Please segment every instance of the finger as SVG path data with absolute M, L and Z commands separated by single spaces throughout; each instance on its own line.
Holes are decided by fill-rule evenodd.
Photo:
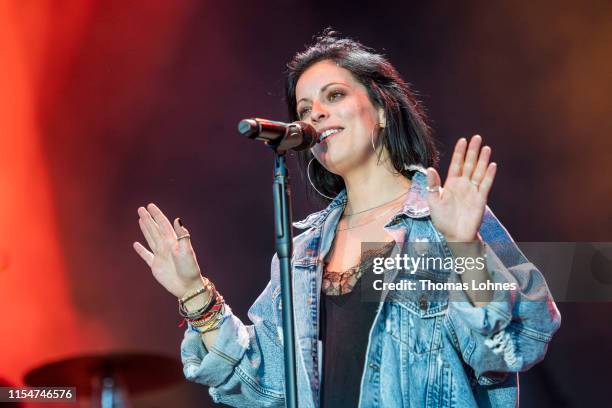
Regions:
M 447 177 L 460 177 L 463 164 L 463 160 L 467 144 L 467 140 L 464 138 L 460 138 L 455 147 L 449 168 Z
M 441 193 L 440 188 L 441 190 L 441 181 L 440 177 L 438 173 L 434 168 L 431 167 L 427 169 L 427 187 L 428 191 L 427 198 L 435 201 L 439 200 Z
M 154 239 L 152 238 L 150 233 L 146 225 L 145 226 L 145 222 L 141 217 L 139 220 L 139 225 L 142 232 L 149 247 L 152 251 L 156 251 L 157 250 L 157 246 Z
M 471 178 L 472 181 L 479 185 L 481 184 L 488 166 L 491 154 L 491 148 L 488 146 L 484 146 L 481 150 L 477 165 Z
M 494 162 L 489 164 L 486 171 L 484 179 L 480 185 L 479 190 L 485 197 L 488 196 L 490 190 L 492 186 L 497 170 L 497 166 Z
M 175 232 L 166 216 L 163 213 L 155 204 L 151 203 L 147 206 L 147 209 L 159 227 L 161 233 L 168 238 L 176 238 Z
M 199 275 L 200 271 L 191 243 L 190 235 L 188 229 L 184 225 L 180 218 L 176 218 L 173 223 L 174 229 L 179 239 L 178 241 L 179 245 L 178 252 L 179 257 L 177 259 L 178 265 L 185 270 L 196 271 Z
M 482 137 L 479 135 L 474 135 L 471 139 L 468 147 L 465 159 L 463 166 L 463 177 L 471 178 L 473 172 L 476 165 L 480 148 L 482 141 Z
M 189 232 L 182 222 L 181 218 L 176 218 L 173 224 L 175 233 L 176 233 L 179 244 L 179 252 L 184 253 L 191 248 L 191 241 Z
M 154 256 L 154 254 L 147 250 L 143 245 L 138 242 L 134 242 L 133 245 L 134 250 L 135 250 L 142 259 L 146 262 L 149 267 L 151 267 L 153 262 Z
M 181 219 L 177 217 L 174 221 L 173 226 L 175 232 L 177 236 L 177 237 L 181 237 L 188 236 L 185 238 L 181 238 L 183 239 L 190 240 L 189 232 L 183 224 Z
M 150 213 L 143 207 L 139 207 L 138 212 L 139 215 L 145 228 L 148 232 L 149 236 L 152 241 L 153 245 L 150 245 L 152 250 L 156 251 L 161 246 L 162 242 L 162 238 L 159 229 L 159 227 L 152 217 Z

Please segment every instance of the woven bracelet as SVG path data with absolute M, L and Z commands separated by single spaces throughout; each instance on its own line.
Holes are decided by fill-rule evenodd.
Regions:
M 221 304 L 221 308 L 213 318 L 201 324 L 197 324 L 193 322 L 190 323 L 192 329 L 202 334 L 216 329 L 220 327 L 225 308 L 224 309 L 224 304 Z
M 206 313 L 215 302 L 218 294 L 214 285 L 209 281 L 204 288 L 203 288 L 197 293 L 190 297 L 186 300 L 180 299 L 179 302 L 179 314 L 183 317 L 192 320 L 196 319 L 200 316 Z M 200 294 L 206 292 L 210 292 L 210 297 L 207 301 L 205 305 L 197 309 L 192 311 L 188 311 L 185 305 L 185 302 L 191 299 Z

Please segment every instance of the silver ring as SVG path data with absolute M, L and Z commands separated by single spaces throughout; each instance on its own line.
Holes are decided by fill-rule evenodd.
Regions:
M 426 191 L 430 193 L 439 192 L 440 190 L 440 186 L 436 186 L 432 187 L 426 186 Z
M 187 233 L 187 234 L 182 235 L 178 237 L 177 236 L 177 241 L 182 239 L 185 238 L 190 238 L 190 234 Z
M 469 180 L 471 181 L 469 182 L 478 188 L 480 183 L 477 182 L 473 180 Z

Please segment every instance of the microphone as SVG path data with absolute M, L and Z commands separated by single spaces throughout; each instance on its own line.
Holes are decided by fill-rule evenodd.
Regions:
M 286 123 L 259 118 L 253 118 L 240 121 L 238 125 L 238 132 L 246 136 L 251 139 L 265 141 L 263 142 L 276 150 L 285 151 L 291 149 L 295 151 L 301 151 L 312 147 L 319 142 L 319 136 L 316 130 L 310 125 L 301 121 L 290 123 Z

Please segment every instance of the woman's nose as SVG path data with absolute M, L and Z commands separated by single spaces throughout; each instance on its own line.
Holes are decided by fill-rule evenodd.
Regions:
M 321 103 L 317 102 L 313 103 L 310 117 L 313 122 L 318 123 L 327 118 L 329 115 L 328 111 L 325 108 Z

